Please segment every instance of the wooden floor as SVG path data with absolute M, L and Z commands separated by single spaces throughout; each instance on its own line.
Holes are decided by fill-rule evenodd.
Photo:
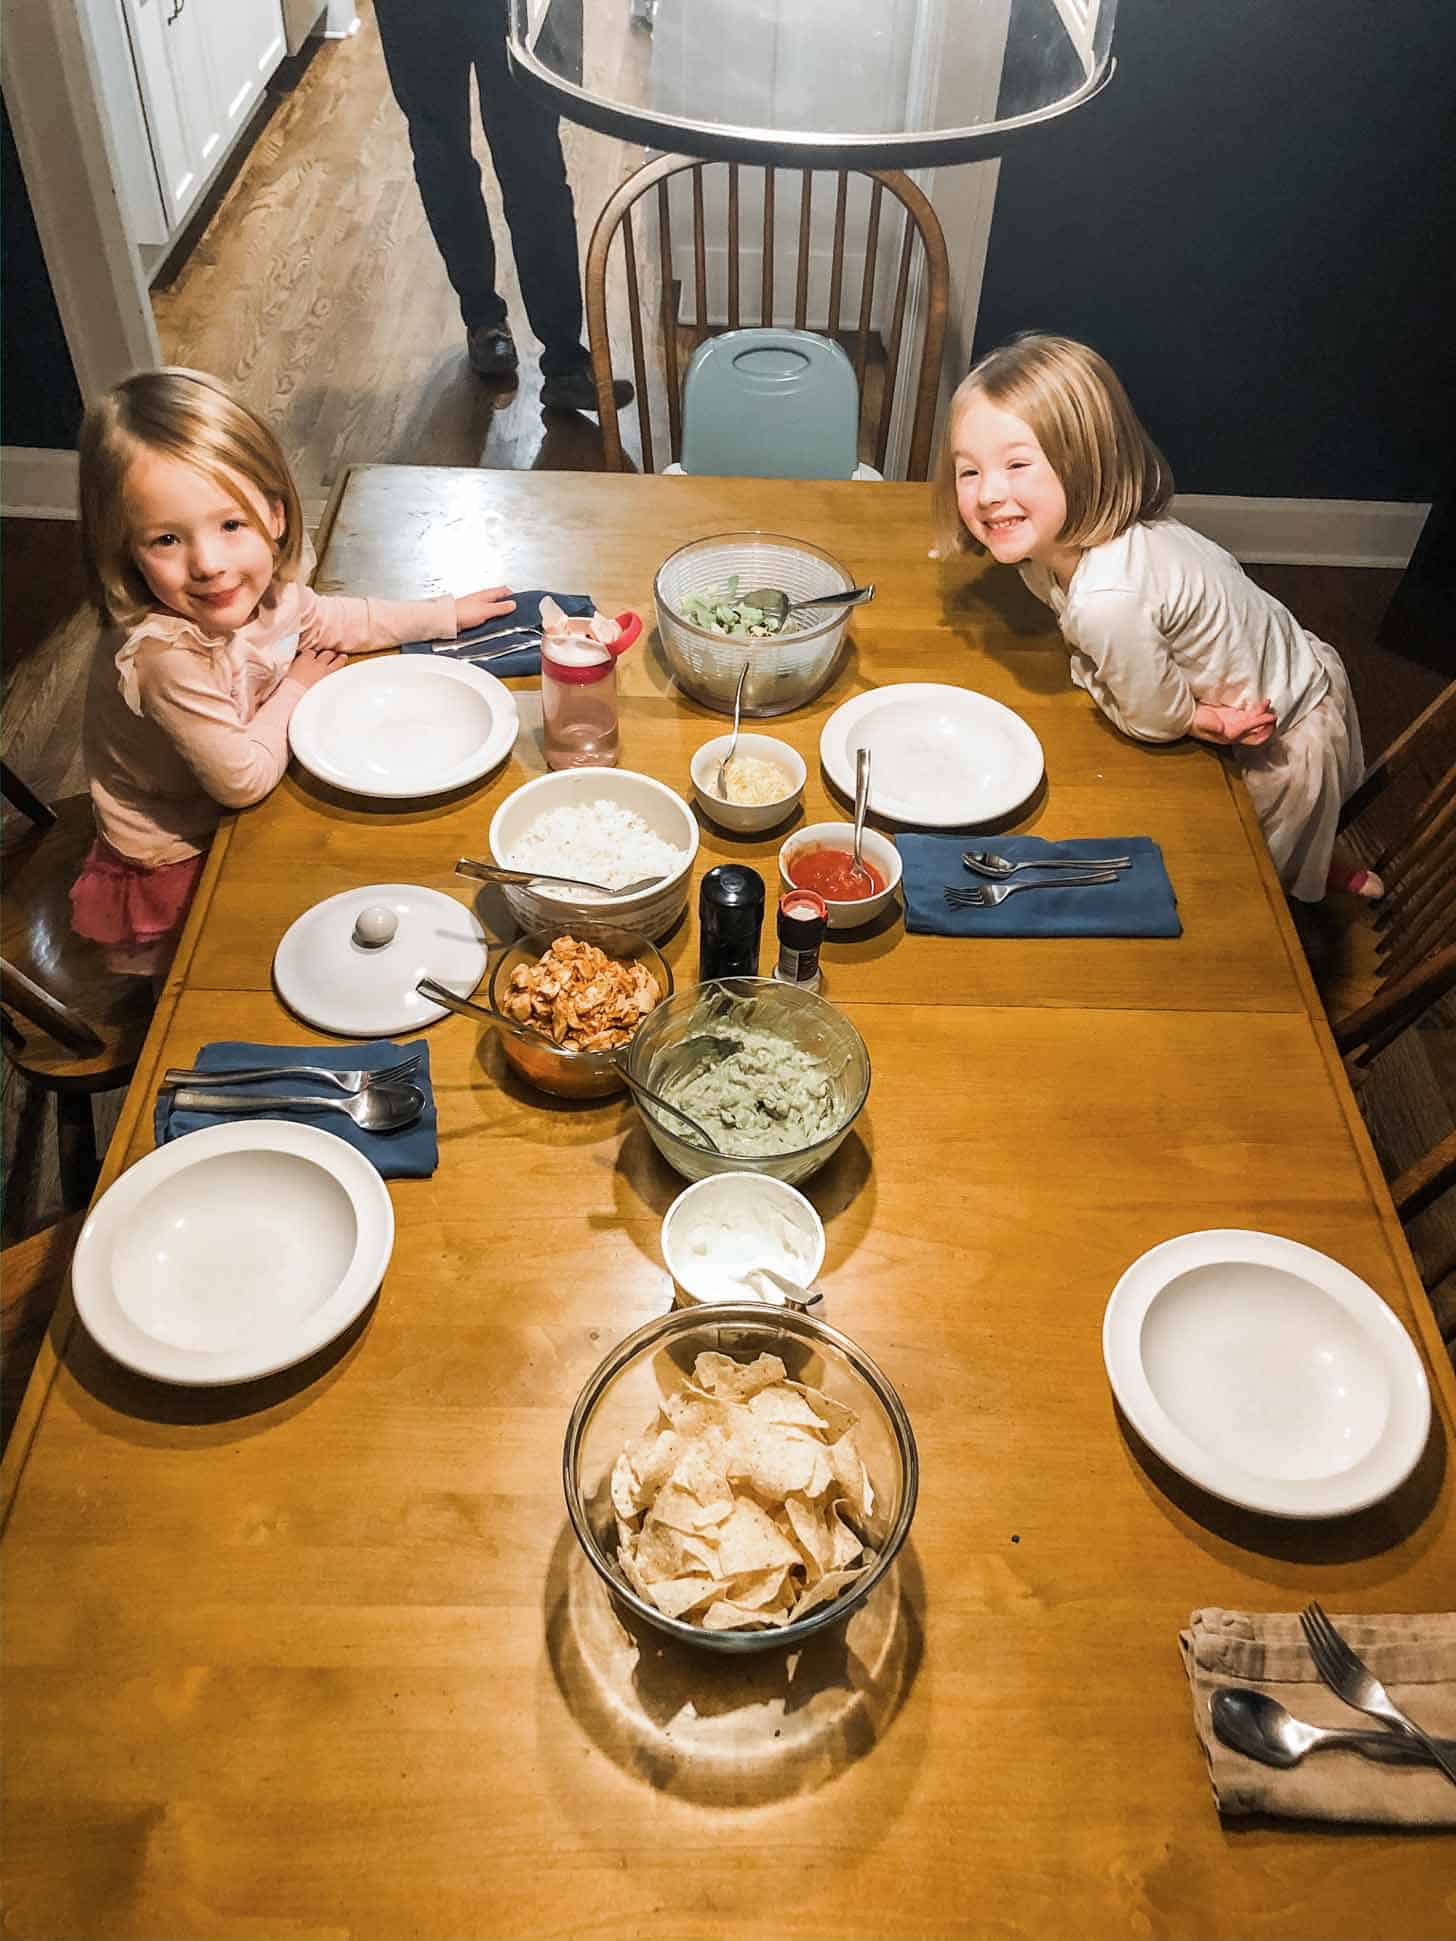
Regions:
M 603 461 L 594 419 L 541 413 L 532 346 L 512 274 L 503 267 L 502 285 L 525 356 L 518 386 L 484 385 L 468 372 L 457 306 L 420 210 L 403 123 L 388 88 L 368 0 L 360 0 L 361 33 L 320 46 L 274 110 L 195 245 L 153 299 L 164 358 L 218 373 L 267 416 L 282 438 L 308 509 L 316 519 L 337 476 L 353 462 L 378 461 L 565 470 L 598 469 Z M 79 792 L 81 700 L 95 629 L 83 602 L 74 526 L 12 520 L 4 524 L 4 754 L 44 794 Z M 1384 746 L 1434 694 L 1440 678 L 1378 645 L 1375 632 L 1399 576 L 1386 572 L 1258 566 L 1252 573 L 1346 656 L 1369 750 Z M 59 1212 L 52 1135 L 7 1079 L 4 1116 L 5 1236 L 30 1233 Z M 1450 1021 L 1435 1020 L 1425 1063 L 1370 1089 L 1394 1102 L 1389 1135 L 1398 1146 L 1456 1107 Z M 568 124 L 562 131 L 583 243 L 598 209 L 643 152 Z M 1456 1338 L 1455 1276 L 1440 1298 L 1448 1339 Z M 623 10 L 622 61 L 642 57 Z M 484 182 L 496 221 L 499 203 L 487 163 Z M 115 1110 L 104 1102 L 98 1116 L 104 1133 Z

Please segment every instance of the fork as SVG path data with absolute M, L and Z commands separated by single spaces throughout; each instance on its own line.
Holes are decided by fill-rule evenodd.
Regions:
M 1435 1740 L 1396 1707 L 1381 1684 L 1348 1645 L 1315 1600 L 1300 1613 L 1300 1623 L 1316 1667 L 1323 1681 L 1349 1706 L 1380 1720 L 1392 1730 L 1413 1736 L 1452 1782 L 1456 1784 L 1456 1762 Z
M 1006 878 L 1024 870 L 1059 869 L 1085 870 L 1120 869 L 1127 867 L 1132 859 L 1128 856 L 1063 858 L 1036 857 L 1014 861 L 987 851 L 966 851 L 962 857 L 964 867 L 975 874 L 996 879 Z
M 1108 884 L 1119 881 L 1119 871 L 1108 869 L 1097 872 L 1073 876 L 1064 876 L 1052 881 L 1017 883 L 985 883 L 975 886 L 946 888 L 943 900 L 953 909 L 997 907 L 1010 896 L 1022 891 Z
M 188 1085 L 217 1086 L 269 1080 L 289 1080 L 307 1077 L 334 1084 L 340 1091 L 353 1095 L 375 1086 L 410 1081 L 418 1071 L 419 1055 L 418 1051 L 398 1063 L 378 1069 L 361 1068 L 339 1069 L 299 1065 L 279 1067 L 233 1067 L 210 1070 L 202 1068 L 172 1068 L 165 1071 L 159 1084 L 165 1089 Z

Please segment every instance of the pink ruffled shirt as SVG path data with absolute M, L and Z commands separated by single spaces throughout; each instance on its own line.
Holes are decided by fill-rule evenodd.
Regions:
M 180 616 L 155 612 L 124 635 L 112 629 L 101 636 L 88 687 L 84 729 L 84 755 L 99 833 L 117 853 L 148 869 L 178 862 L 204 851 L 224 811 L 257 803 L 275 787 L 288 765 L 287 723 L 306 687 L 288 674 L 296 654 L 306 648 L 328 648 L 350 653 L 395 646 L 408 639 L 454 639 L 457 620 L 453 595 L 408 602 L 321 595 L 297 580 L 274 582 L 250 622 L 230 635 L 212 635 Z

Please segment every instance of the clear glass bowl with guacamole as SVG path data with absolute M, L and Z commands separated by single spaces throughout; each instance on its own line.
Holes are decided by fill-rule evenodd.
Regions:
M 866 1100 L 872 1071 L 863 1038 L 845 1015 L 820 995 L 772 979 L 733 978 L 688 986 L 659 1005 L 640 1026 L 627 1052 L 627 1075 L 691 1116 L 710 1134 L 720 1150 L 712 1152 L 681 1123 L 632 1087 L 648 1133 L 669 1164 L 692 1181 L 733 1171 L 759 1172 L 795 1185 L 823 1167 L 844 1140 Z

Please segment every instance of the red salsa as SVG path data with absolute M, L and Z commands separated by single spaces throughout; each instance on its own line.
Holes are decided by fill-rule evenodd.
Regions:
M 797 888 L 815 891 L 827 900 L 840 902 L 862 900 L 885 889 L 885 878 L 865 858 L 861 861 L 862 875 L 855 873 L 851 851 L 832 847 L 818 847 L 794 855 L 787 867 L 790 878 Z

